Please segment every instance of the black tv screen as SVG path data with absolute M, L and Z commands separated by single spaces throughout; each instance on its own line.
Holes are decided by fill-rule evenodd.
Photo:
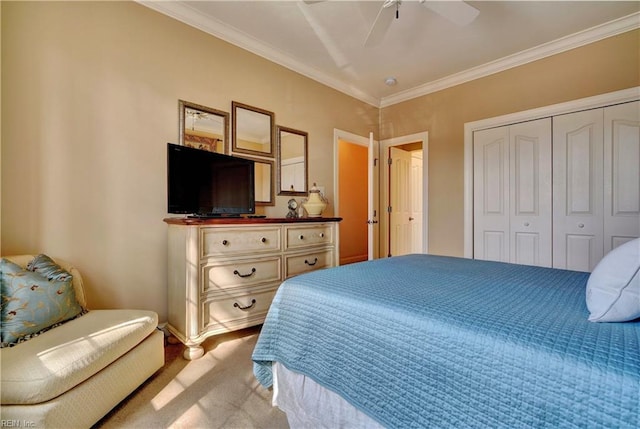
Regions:
M 168 213 L 183 214 L 190 214 L 198 216 L 213 216 L 250 214 L 255 213 L 254 161 L 174 144 L 168 142 L 167 149 L 168 206 Z

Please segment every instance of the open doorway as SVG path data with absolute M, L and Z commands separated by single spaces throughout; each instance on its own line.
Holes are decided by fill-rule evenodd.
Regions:
M 358 262 L 378 257 L 378 222 L 377 218 L 378 190 L 377 170 L 374 166 L 373 154 L 376 142 L 370 137 L 359 136 L 339 130 L 334 130 L 335 170 L 336 174 L 334 191 L 336 216 L 343 218 L 339 225 L 339 261 L 340 265 Z
M 428 160 L 428 136 L 426 132 L 382 141 L 382 153 L 384 157 L 383 181 L 382 185 L 383 195 L 383 204 L 385 215 L 382 220 L 382 235 L 381 239 L 384 254 L 388 256 L 397 256 L 410 253 L 428 253 L 428 176 L 427 172 Z
M 368 260 L 367 225 L 368 216 L 367 209 L 367 162 L 368 152 L 367 147 L 343 140 L 339 140 L 339 166 L 338 172 L 340 179 L 338 184 L 339 190 L 339 196 L 340 215 L 343 219 L 340 224 L 341 235 L 340 248 L 340 265 Z

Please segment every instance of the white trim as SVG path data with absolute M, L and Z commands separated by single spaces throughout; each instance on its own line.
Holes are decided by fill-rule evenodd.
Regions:
M 296 72 L 325 85 L 376 107 L 380 107 L 380 100 L 339 79 L 334 78 L 329 75 L 306 64 L 266 44 L 260 40 L 233 27 L 213 17 L 203 15 L 184 2 L 168 1 L 134 0 L 138 3 L 207 33 L 268 60 Z
M 429 218 L 428 211 L 429 206 L 428 191 L 429 180 L 428 169 L 428 131 L 421 132 L 409 135 L 396 137 L 380 141 L 380 166 L 386 166 L 388 161 L 388 149 L 393 146 L 397 146 L 417 142 L 422 142 L 423 172 L 423 253 L 428 253 L 429 249 L 429 245 L 428 240 L 429 236 L 428 219 Z M 388 188 L 389 184 L 388 169 L 381 167 L 381 189 L 380 193 L 381 199 L 380 207 L 385 209 L 381 209 L 379 218 L 384 221 L 380 229 L 386 238 L 388 233 L 389 223 L 389 216 L 386 210 L 389 201 Z M 381 243 L 385 243 L 380 247 L 386 252 L 385 255 L 389 252 L 387 240 L 380 237 Z
M 635 13 L 561 38 L 515 54 L 412 88 L 381 98 L 375 97 L 339 79 L 334 78 L 323 72 L 307 65 L 277 49 L 213 17 L 201 15 L 185 2 L 167 1 L 134 0 L 140 4 L 205 32 L 339 91 L 376 107 L 382 108 L 503 71 L 623 33 L 640 28 L 640 12 Z
M 497 60 L 410 89 L 382 98 L 380 102 L 380 107 L 385 107 L 438 91 L 503 71 L 538 60 L 629 31 L 640 28 L 640 13 L 635 13 L 625 17 L 603 24 L 582 31 Z
M 610 105 L 628 102 L 640 99 L 640 86 L 613 92 L 543 107 L 481 120 L 464 124 L 464 257 L 473 258 L 473 133 L 479 130 L 512 124 L 584 110 L 604 107 Z

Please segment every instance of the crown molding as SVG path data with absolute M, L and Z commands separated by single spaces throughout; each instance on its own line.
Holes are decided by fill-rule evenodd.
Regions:
M 636 13 L 581 31 L 527 50 L 446 77 L 426 84 L 385 97 L 380 100 L 380 108 L 385 107 L 425 95 L 500 72 L 579 47 L 610 37 L 640 28 L 640 13 Z
M 163 14 L 203 31 L 218 38 L 255 54 L 334 89 L 379 108 L 380 100 L 338 79 L 333 78 L 318 70 L 294 59 L 260 40 L 241 31 L 213 17 L 203 16 L 184 2 L 142 0 L 134 0 L 138 3 Z
M 563 52 L 610 37 L 640 28 L 640 12 L 629 15 L 518 53 L 406 90 L 379 99 L 340 80 L 333 78 L 318 70 L 298 61 L 257 39 L 215 18 L 203 16 L 184 2 L 168 1 L 134 0 L 140 4 L 205 32 L 334 89 L 376 107 L 383 108 L 497 73 Z

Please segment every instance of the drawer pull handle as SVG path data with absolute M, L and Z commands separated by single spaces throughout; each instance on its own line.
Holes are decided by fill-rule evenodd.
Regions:
M 252 299 L 250 305 L 246 306 L 243 306 L 235 302 L 233 306 L 236 308 L 237 308 L 244 311 L 251 309 L 256 304 L 256 300 L 254 299 Z
M 262 237 L 260 241 L 263 243 L 266 243 L 267 239 L 264 237 Z
M 320 238 L 324 238 L 325 234 L 324 233 L 320 233 L 319 236 Z
M 300 234 L 302 235 L 299 235 L 299 239 L 302 240 L 304 239 L 304 235 Z
M 242 278 L 246 278 L 251 276 L 256 272 L 256 268 L 252 268 L 251 272 L 246 274 L 240 274 L 238 270 L 234 270 L 234 275 L 236 275 Z
M 226 239 L 222 241 L 222 245 L 227 246 L 229 244 L 228 239 L 227 241 Z
M 313 262 L 309 262 L 309 261 L 305 259 L 304 263 L 310 266 L 313 266 L 317 264 L 318 260 L 318 258 L 316 257 Z

